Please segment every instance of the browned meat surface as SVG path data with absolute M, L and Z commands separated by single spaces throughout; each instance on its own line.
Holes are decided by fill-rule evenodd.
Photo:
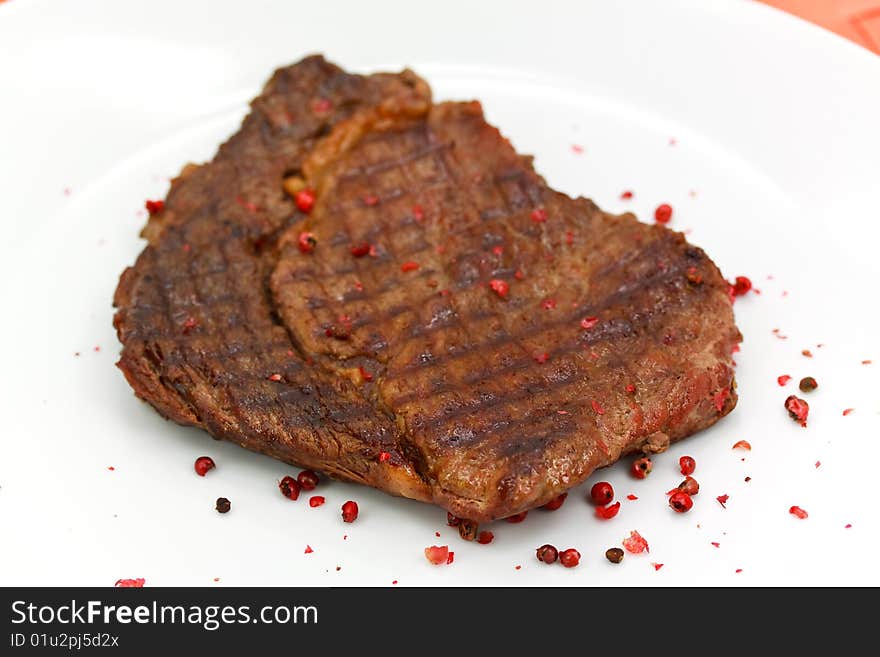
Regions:
M 483 117 L 478 103 L 430 104 L 428 87 L 412 74 L 353 77 L 314 57 L 275 74 L 241 129 L 211 163 L 185 173 L 172 187 L 164 212 L 147 227 L 150 244 L 120 282 L 116 324 L 124 348 L 120 365 L 136 392 L 166 416 L 284 460 L 445 507 L 458 516 L 484 521 L 541 505 L 627 452 L 657 450 L 718 420 L 736 405 L 731 351 L 739 339 L 724 279 L 707 256 L 676 232 L 601 212 L 591 201 L 557 194 Z M 293 173 L 316 191 L 317 202 L 306 219 L 282 190 L 282 180 Z M 299 249 L 300 235 L 307 230 L 318 240 L 312 253 Z

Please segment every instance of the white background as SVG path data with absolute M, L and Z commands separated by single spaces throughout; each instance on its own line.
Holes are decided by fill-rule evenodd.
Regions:
M 120 577 L 145 577 L 148 585 L 509 585 L 749 585 L 880 584 L 874 546 L 880 537 L 873 464 L 880 424 L 877 276 L 880 161 L 880 60 L 837 37 L 760 5 L 729 1 L 348 3 L 207 1 L 13 0 L 0 6 L 0 286 L 4 319 L 0 328 L 0 584 L 112 584 Z M 135 398 L 114 365 L 118 353 L 110 303 L 119 272 L 140 252 L 143 199 L 161 197 L 184 162 L 209 159 L 273 69 L 315 51 L 355 71 L 412 67 L 431 82 L 437 98 L 481 98 L 488 115 L 556 188 L 591 197 L 611 211 L 635 210 L 645 221 L 662 201 L 676 208 L 672 226 L 706 249 L 728 277 L 747 274 L 761 291 L 736 302 L 737 321 L 746 339 L 737 358 L 740 405 L 728 419 L 657 458 L 649 480 L 633 481 L 622 463 L 591 478 L 612 481 L 624 506 L 616 519 L 596 520 L 581 488 L 555 513 L 534 511 L 523 524 L 494 523 L 492 545 L 465 544 L 445 525 L 444 511 L 336 481 L 320 485 L 328 504 L 316 509 L 281 498 L 275 482 L 295 469 L 166 422 Z M 690 514 L 676 515 L 667 507 L 664 492 L 679 482 L 678 456 L 693 454 L 702 489 Z M 805 374 L 818 378 L 807 430 L 788 419 L 782 403 Z M 580 549 L 584 560 L 575 571 L 536 563 L 533 548 L 546 542 Z M 634 528 L 648 539 L 652 551 L 613 567 L 602 556 Z M 432 544 L 450 545 L 457 557 L 451 566 L 430 567 L 421 551 Z M 203 479 L 193 474 L 192 461 L 202 453 L 212 455 L 219 467 Z M 361 518 L 343 526 L 338 509 L 347 498 L 360 502 Z M 212 509 L 218 495 L 232 499 L 233 511 L 222 517 Z M 810 512 L 806 521 L 788 515 L 795 503 Z M 750 453 L 730 450 L 740 438 L 753 444 Z M 795 377 L 785 390 L 775 383 L 781 373 Z M 627 188 L 636 193 L 628 204 L 618 197 Z M 726 510 L 714 498 L 729 493 Z

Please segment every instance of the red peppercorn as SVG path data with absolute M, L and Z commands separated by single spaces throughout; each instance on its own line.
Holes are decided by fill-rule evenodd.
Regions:
M 229 499 L 224 497 L 220 497 L 216 499 L 215 508 L 219 513 L 224 514 L 229 512 L 231 508 L 231 503 Z
M 733 294 L 736 296 L 742 296 L 749 292 L 752 288 L 752 283 L 749 278 L 742 276 L 737 276 L 733 285 Z
M 809 411 L 809 406 L 807 402 L 791 394 L 786 400 L 784 405 L 791 418 L 795 420 L 803 427 L 807 427 L 807 418 Z
M 801 391 L 806 393 L 814 391 L 818 386 L 818 384 L 815 378 L 809 376 L 801 379 L 799 383 L 799 388 Z
M 622 549 L 614 547 L 607 550 L 605 554 L 606 558 L 612 563 L 617 564 L 621 563 L 624 557 L 624 552 Z
M 698 482 L 693 477 L 687 476 L 685 480 L 678 485 L 677 489 L 691 496 L 698 494 L 700 486 Z
M 652 460 L 648 457 L 642 457 L 633 461 L 631 467 L 631 474 L 638 479 L 645 479 L 652 470 L 653 466 Z
M 296 193 L 294 199 L 298 209 L 305 213 L 309 213 L 314 206 L 316 198 L 315 191 L 309 188 L 306 188 Z
M 145 208 L 151 217 L 156 215 L 160 213 L 164 210 L 164 201 L 160 200 L 152 201 L 154 200 L 147 200 L 145 203 Z
M 506 298 L 508 294 L 509 290 L 509 285 L 506 281 L 499 279 L 492 279 L 489 284 L 489 286 L 498 296 L 502 298 Z
M 779 386 L 785 386 L 792 377 L 788 375 L 779 375 L 781 376 L 777 377 L 777 381 Z
M 297 500 L 301 489 L 300 484 L 292 476 L 285 476 L 279 483 L 279 488 L 283 496 L 284 496 L 292 500 Z
M 321 506 L 325 503 L 325 498 L 322 496 L 312 496 L 309 500 L 309 505 L 313 508 Z
M 476 541 L 480 544 L 487 544 L 491 543 L 494 539 L 494 534 L 489 531 L 481 531 L 478 535 Z
M 590 493 L 590 497 L 593 503 L 596 505 L 602 506 L 611 502 L 614 498 L 614 491 L 612 485 L 608 482 L 598 482 L 591 487 Z
M 669 506 L 679 513 L 684 513 L 690 510 L 693 506 L 693 502 L 690 496 L 686 492 L 679 490 L 671 495 L 669 499 Z
M 581 557 L 580 552 L 573 548 L 569 548 L 559 553 L 559 560 L 562 565 L 567 568 L 572 568 L 578 565 Z
M 431 564 L 436 565 L 446 564 L 448 560 L 449 554 L 448 546 L 432 546 L 424 548 L 424 553 L 426 558 Z
M 350 252 L 353 257 L 359 258 L 368 255 L 370 251 L 371 246 L 368 242 L 363 242 L 350 247 Z
M 519 523 L 525 520 L 528 513 L 528 511 L 524 511 L 522 512 L 505 518 L 506 521 L 510 523 Z
M 696 465 L 695 459 L 689 456 L 682 456 L 679 460 L 680 470 L 683 475 L 691 475 L 695 471 Z
M 537 208 L 531 212 L 530 216 L 532 221 L 536 223 L 541 223 L 546 222 L 547 218 L 547 211 L 543 208 Z
M 309 232 L 303 232 L 299 234 L 298 243 L 298 247 L 301 252 L 308 254 L 313 252 L 317 244 L 317 240 L 313 234 Z
M 549 511 L 554 511 L 559 509 L 564 503 L 569 493 L 565 492 L 544 505 L 543 508 Z
M 358 503 L 349 500 L 344 503 L 341 508 L 343 521 L 347 523 L 352 523 L 358 516 L 359 512 Z
M 598 518 L 606 520 L 613 518 L 618 514 L 621 505 L 619 501 L 606 507 L 600 506 L 597 507 L 595 513 Z
M 558 551 L 553 545 L 546 544 L 536 549 L 536 556 L 539 561 L 549 565 L 557 561 L 558 557 Z
M 661 204 L 656 208 L 655 213 L 655 221 L 660 224 L 668 224 L 672 217 L 673 211 L 671 206 L 667 204 Z
M 303 490 L 310 491 L 314 489 L 319 484 L 319 479 L 316 473 L 310 470 L 304 470 L 297 475 L 297 480 Z
M 200 476 L 205 476 L 207 472 L 215 467 L 215 463 L 211 457 L 206 456 L 202 456 L 197 458 L 194 464 L 195 472 Z

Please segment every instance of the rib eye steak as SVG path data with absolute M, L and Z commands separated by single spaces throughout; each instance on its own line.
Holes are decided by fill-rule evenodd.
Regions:
M 739 340 L 726 283 L 709 257 L 671 230 L 602 212 L 593 202 L 556 193 L 484 118 L 478 102 L 431 104 L 429 87 L 413 74 L 355 76 L 313 57 L 275 73 L 240 130 L 208 165 L 186 169 L 172 186 L 163 211 L 147 224 L 148 246 L 119 282 L 116 325 L 123 348 L 120 366 L 137 393 L 167 417 L 287 461 L 412 498 L 437 503 L 458 516 L 480 521 L 508 516 L 545 503 L 627 452 L 655 451 L 718 420 L 736 405 L 731 352 Z M 300 209 L 283 188 L 315 198 Z

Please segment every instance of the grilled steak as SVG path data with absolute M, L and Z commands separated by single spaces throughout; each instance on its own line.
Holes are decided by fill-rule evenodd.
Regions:
M 275 74 L 241 129 L 208 165 L 187 171 L 173 184 L 164 211 L 147 226 L 150 244 L 119 282 L 116 325 L 124 347 L 120 365 L 136 392 L 166 416 L 289 462 L 443 506 L 456 515 L 480 521 L 506 516 L 543 504 L 629 451 L 655 451 L 718 420 L 735 406 L 731 351 L 739 340 L 725 281 L 705 254 L 665 227 L 642 225 L 632 215 L 612 216 L 587 201 L 555 193 L 484 117 L 478 103 L 431 104 L 427 86 L 412 74 L 351 76 L 315 57 Z M 284 179 L 315 189 L 317 201 L 305 219 L 281 189 Z

